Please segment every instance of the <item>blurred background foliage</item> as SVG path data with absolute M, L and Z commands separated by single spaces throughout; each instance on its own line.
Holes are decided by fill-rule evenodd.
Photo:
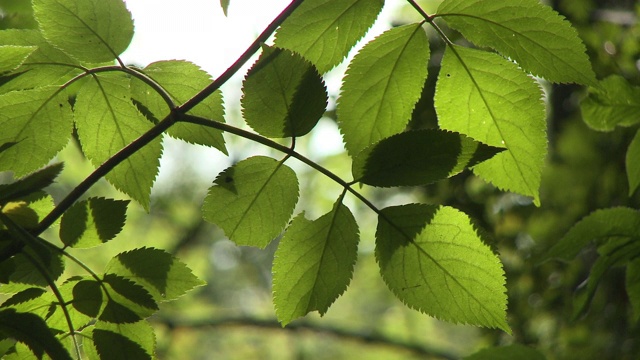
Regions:
M 611 269 L 602 281 L 588 314 L 572 322 L 570 316 L 575 290 L 586 280 L 597 255 L 594 249 L 585 249 L 572 263 L 539 262 L 539 255 L 560 239 L 575 222 L 596 209 L 617 206 L 640 208 L 640 190 L 629 198 L 625 167 L 625 152 L 637 128 L 619 128 L 606 134 L 590 130 L 581 119 L 579 103 L 586 89 L 570 85 L 553 85 L 543 82 L 548 106 L 549 153 L 541 190 L 542 207 L 536 208 L 529 199 L 499 191 L 467 172 L 426 187 L 382 191 L 366 187 L 361 190 L 379 206 L 415 201 L 454 206 L 470 214 L 491 236 L 491 245 L 501 256 L 506 272 L 509 301 L 508 316 L 514 335 L 461 325 L 448 324 L 410 310 L 391 294 L 379 277 L 373 253 L 376 217 L 352 198 L 346 201 L 358 219 L 362 238 L 355 272 L 349 290 L 335 302 L 324 319 L 312 314 L 283 329 L 275 322 L 270 287 L 270 270 L 277 239 L 264 250 L 234 246 L 219 229 L 201 220 L 200 204 L 213 178 L 204 178 L 198 167 L 220 170 L 256 152 L 268 153 L 241 139 L 226 137 L 231 155 L 228 161 L 182 161 L 154 188 L 150 215 L 134 205 L 129 209 L 127 226 L 117 239 L 98 249 L 76 250 L 75 254 L 99 271 L 117 252 L 142 246 L 166 248 L 185 262 L 208 284 L 165 306 L 151 321 L 157 330 L 158 357 L 162 359 L 372 359 L 461 358 L 485 347 L 518 343 L 537 348 L 550 359 L 636 359 L 640 351 L 640 327 L 632 319 L 622 269 Z M 585 43 L 599 80 L 611 74 L 623 75 L 631 84 L 640 85 L 640 4 L 632 0 L 555 0 L 546 2 L 572 22 Z M 298 164 L 292 164 L 301 181 L 301 201 L 298 212 L 304 210 L 311 219 L 328 211 L 341 189 L 327 179 Z M 424 94 L 414 112 L 410 128 L 437 127 L 432 98 L 444 43 L 431 35 L 432 58 Z M 65 162 L 65 171 L 50 191 L 57 201 L 93 170 L 73 140 L 58 158 Z M 0 5 L 0 29 L 36 27 L 28 0 L 1 0 Z M 349 174 L 351 160 L 344 154 L 310 154 L 311 158 L 338 174 Z M 393 26 L 419 20 L 408 4 L 396 14 Z M 103 180 L 91 190 L 91 196 L 123 197 Z M 166 140 L 164 153 L 187 154 L 188 145 Z M 240 124 L 238 104 L 226 104 L 229 123 Z M 296 148 L 303 153 L 314 152 L 311 139 L 302 138 Z M 435 12 L 439 1 L 418 1 L 429 14 Z M 332 128 L 334 113 L 330 108 L 320 125 Z M 47 233 L 48 239 L 57 239 L 56 228 Z M 68 275 L 81 273 L 79 269 L 69 266 Z

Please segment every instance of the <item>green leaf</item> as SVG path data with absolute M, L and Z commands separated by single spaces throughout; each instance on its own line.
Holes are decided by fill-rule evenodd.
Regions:
M 515 359 L 522 360 L 546 360 L 545 356 L 537 350 L 530 347 L 518 344 L 512 344 L 512 345 L 501 347 L 496 347 L 484 349 L 464 358 L 464 360 L 511 360 Z
M 150 359 L 154 359 L 155 341 L 155 337 L 153 329 L 147 321 L 141 321 L 129 324 L 115 324 L 102 322 L 98 321 L 92 332 L 92 336 L 95 347 L 100 356 L 100 360 L 120 360 L 125 359 L 129 360 Z
M 583 118 L 586 124 L 591 128 L 598 131 L 613 131 L 616 126 L 631 126 L 640 123 L 640 87 L 630 85 L 628 81 L 619 75 L 612 75 L 599 82 L 598 87 L 590 87 L 588 96 L 581 101 L 580 106 Z
M 88 81 L 79 91 L 75 105 L 76 123 L 79 136 L 83 151 L 95 166 L 99 166 L 109 158 L 150 129 L 153 125 L 136 108 L 131 101 L 129 81 L 126 77 L 119 74 L 102 74 L 94 76 L 93 81 Z M 106 175 L 106 179 L 117 188 L 130 196 L 148 210 L 149 206 L 150 191 L 158 171 L 159 161 L 162 151 L 161 139 L 155 139 L 143 148 L 125 160 Z
M 599 244 L 613 237 L 619 237 L 636 239 L 640 238 L 640 211 L 629 208 L 621 207 L 596 210 L 588 215 L 575 224 L 560 241 L 555 244 L 548 252 L 545 256 L 546 259 L 556 258 L 567 261 L 573 258 L 586 246 L 594 240 Z
M 325 111 L 328 98 L 324 82 L 314 67 L 299 55 L 287 50 L 263 46 L 263 52 L 257 61 L 248 72 L 243 84 L 243 95 L 241 101 L 243 110 L 243 114 L 248 125 L 263 136 L 280 138 L 285 137 L 295 137 L 307 134 L 316 124 Z
M 22 198 L 23 197 L 41 190 L 46 187 L 52 184 L 63 168 L 63 163 L 55 163 L 37 171 L 10 184 L 0 185 L 0 203 L 4 203 Z
M 635 135 L 627 150 L 625 161 L 626 167 L 627 176 L 629 185 L 629 196 L 631 197 L 635 191 L 640 185 L 640 129 Z
M 475 173 L 502 189 L 533 197 L 535 203 L 539 205 L 539 189 L 547 144 L 546 133 L 545 109 L 541 97 L 541 90 L 535 81 L 524 73 L 514 64 L 495 54 L 456 46 L 446 49 L 436 87 L 435 104 L 440 126 L 445 129 L 459 132 L 488 145 L 508 149 L 489 160 L 477 165 L 473 169 Z
M 313 221 L 307 220 L 303 213 L 294 218 L 280 242 L 275 255 L 273 270 L 273 295 L 277 318 L 284 326 L 296 318 L 303 316 L 312 311 L 317 311 L 323 316 L 329 307 L 346 289 L 351 279 L 357 255 L 357 246 L 359 239 L 359 231 L 356 221 L 347 207 L 341 204 L 342 198 L 334 206 L 332 211 Z
M 228 16 L 228 9 L 230 4 L 230 0 L 220 0 L 220 4 L 225 16 Z
M 408 306 L 430 315 L 446 321 L 497 328 L 510 332 L 506 319 L 506 308 L 507 302 L 504 273 L 499 259 L 480 238 L 466 214 L 449 207 L 439 207 L 415 204 L 382 209 L 376 234 L 376 256 L 383 279 L 396 296 Z
M 344 60 L 350 50 L 366 33 L 373 24 L 384 5 L 384 0 L 305 0 L 283 23 L 276 33 L 275 46 L 286 48 L 300 54 L 314 64 L 318 69 L 320 73 L 325 73 Z
M 170 254 L 160 249 L 148 248 L 141 248 L 125 252 L 119 254 L 108 263 L 105 269 L 105 273 L 110 273 L 115 274 L 143 286 L 153 297 L 155 301 L 167 301 L 176 299 L 195 287 L 204 285 L 203 281 L 199 280 L 185 264 L 181 262 Z
M 212 82 L 210 75 L 195 64 L 187 61 L 172 60 L 155 62 L 148 65 L 143 72 L 164 88 L 174 102 L 178 105 L 187 101 Z M 220 130 L 183 122 L 177 122 L 166 132 L 171 136 L 192 143 L 213 147 L 227 155 L 224 139 Z M 159 121 L 169 115 L 171 110 L 161 96 L 146 84 L 138 79 L 134 79 L 131 84 L 131 90 L 134 98 L 142 109 L 146 110 L 155 122 Z M 225 113 L 221 91 L 219 89 L 202 101 L 189 112 L 189 114 L 202 117 L 220 122 L 224 122 Z
M 2 309 L 0 312 L 0 334 L 4 336 L 12 337 L 25 344 L 29 347 L 38 358 L 42 358 L 45 353 L 53 359 L 72 359 L 68 352 L 64 348 L 61 343 L 57 340 L 47 326 L 43 319 L 35 315 L 28 313 L 19 313 L 12 309 Z
M 81 306 L 77 306 L 80 300 L 75 297 L 76 293 L 76 284 L 84 280 L 82 277 L 76 276 L 64 282 L 58 289 L 64 302 L 61 304 L 57 297 L 52 293 L 48 293 L 43 297 L 52 305 L 50 309 L 51 311 L 46 318 L 48 326 L 53 330 L 57 330 L 62 333 L 67 333 L 70 331 L 66 316 L 68 314 L 74 329 L 78 330 L 83 328 L 93 321 L 94 317 L 79 310 L 86 309 Z M 80 301 L 84 303 L 90 301 L 96 302 L 102 300 L 102 293 L 97 294 L 94 292 L 91 296 L 99 296 L 89 300 L 84 298 Z
M 8 46 L 0 46 L 0 74 L 14 70 L 21 66 L 26 59 L 37 49 L 33 46 L 16 46 L 10 45 Z
M 71 302 L 72 306 L 79 312 L 93 318 L 98 317 L 103 306 L 106 305 L 107 299 L 103 294 L 102 289 L 99 282 L 90 279 L 74 282 L 72 291 L 73 299 Z
M 466 168 L 488 159 L 503 150 L 479 143 L 463 135 L 439 130 L 420 130 L 401 133 L 382 140 L 359 153 L 353 160 L 352 171 L 355 180 L 372 186 L 412 186 L 428 184 L 455 175 Z
M 50 43 L 81 61 L 94 63 L 112 61 L 128 47 L 133 37 L 133 20 L 123 1 L 119 0 L 33 0 L 34 15 L 44 36 Z
M 15 144 L 0 153 L 0 171 L 11 170 L 18 177 L 25 175 L 43 166 L 50 160 L 67 144 L 71 134 L 73 123 L 73 116 L 66 96 L 56 94 L 59 88 L 55 87 L 47 87 L 38 89 L 12 92 L 0 95 L 0 144 L 13 143 Z
M 30 313 L 38 316 L 44 319 L 48 318 L 54 310 L 55 306 L 48 295 L 53 295 L 42 288 L 29 288 L 17 293 L 3 303 L 0 308 L 11 308 L 20 313 Z
M 627 266 L 625 282 L 626 284 L 626 291 L 633 310 L 633 320 L 637 323 L 640 319 L 640 258 L 630 261 Z
M 204 201 L 203 208 L 203 216 L 206 221 L 213 223 L 220 227 L 230 239 L 239 245 L 253 246 L 263 248 L 273 239 L 280 234 L 289 220 L 297 202 L 299 194 L 298 181 L 295 172 L 281 162 L 268 157 L 256 156 L 244 160 L 225 170 L 219 174 Z
M 123 277 L 113 274 L 104 274 L 103 283 L 107 288 L 107 296 L 108 300 L 98 319 L 104 321 L 118 324 L 129 323 L 133 323 L 148 317 L 158 310 L 158 306 L 150 294 L 141 286 Z
M 100 245 L 114 238 L 122 229 L 125 223 L 126 217 L 126 211 L 129 201 L 100 198 L 89 198 L 89 199 L 78 202 L 65 212 L 62 218 L 60 226 L 60 239 L 67 246 L 78 248 L 86 248 Z
M 347 150 L 351 155 L 355 155 L 368 146 L 382 139 L 400 132 L 405 129 L 416 103 L 419 99 L 427 76 L 427 65 L 429 58 L 429 42 L 420 23 L 398 27 L 387 31 L 366 45 L 355 57 L 350 64 L 343 82 L 337 108 L 337 117 Z
M 470 41 L 481 47 L 491 47 L 507 57 L 514 60 L 524 69 L 553 82 L 565 83 L 570 82 L 591 85 L 595 84 L 596 80 L 587 55 L 585 46 L 581 41 L 576 30 L 572 28 L 570 23 L 550 7 L 542 4 L 536 0 L 511 0 L 493 1 L 471 0 L 446 0 L 441 3 L 436 16 L 444 18 L 449 26 L 459 31 Z

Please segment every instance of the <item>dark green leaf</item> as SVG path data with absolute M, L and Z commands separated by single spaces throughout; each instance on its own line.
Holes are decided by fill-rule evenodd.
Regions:
M 327 104 L 327 95 L 324 83 L 317 71 L 313 66 L 299 55 L 287 50 L 263 46 L 263 53 L 247 74 L 243 84 L 243 96 L 241 100 L 243 109 L 243 114 L 247 123 L 257 132 L 268 137 L 295 137 L 307 134 L 316 124 L 325 111 Z
M 536 0 L 509 0 L 493 1 L 471 0 L 444 0 L 437 11 L 437 16 L 444 18 L 449 26 L 461 32 L 465 37 L 479 46 L 493 48 L 507 57 L 516 61 L 523 68 L 538 76 L 560 83 L 573 82 L 583 84 L 595 84 L 595 76 L 586 53 L 586 48 L 569 22 L 552 9 Z
M 33 46 L 21 46 L 9 45 L 7 46 L 0 46 L 0 74 L 6 72 L 14 70 L 20 66 L 37 48 Z
M 106 265 L 105 273 L 113 273 L 143 286 L 153 297 L 155 301 L 167 301 L 176 299 L 195 287 L 205 284 L 196 277 L 188 267 L 170 254 L 160 249 L 148 248 L 141 248 L 125 252 L 119 254 Z
M 219 174 L 204 201 L 203 208 L 203 215 L 204 219 L 222 228 L 227 236 L 238 245 L 245 245 L 263 248 L 273 239 L 279 235 L 290 218 L 298 199 L 299 193 L 298 181 L 295 172 L 281 162 L 262 156 L 255 156 L 242 161 Z
M 436 87 L 435 104 L 441 128 L 458 132 L 491 146 L 506 148 L 507 150 L 482 163 L 476 165 L 473 169 L 475 173 L 502 189 L 533 197 L 535 203 L 539 205 L 539 189 L 542 170 L 547 149 L 545 110 L 540 89 L 536 82 L 519 69 L 515 64 L 497 55 L 488 52 L 454 46 L 447 46 Z
M 126 211 L 129 201 L 100 198 L 89 198 L 89 199 L 77 202 L 63 215 L 60 226 L 60 239 L 67 246 L 78 248 L 86 248 L 100 245 L 114 238 L 122 229 L 125 223 L 126 217 Z
M 99 355 L 101 360 L 126 360 L 153 359 L 155 343 L 155 338 L 152 327 L 145 321 L 141 321 L 131 324 L 113 324 L 101 322 L 97 323 L 92 336 L 95 347 Z
M 367 44 L 355 57 L 350 64 L 343 82 L 337 108 L 337 117 L 347 150 L 351 155 L 355 155 L 368 146 L 405 129 L 416 103 L 419 99 L 427 76 L 427 65 L 429 58 L 429 43 L 421 24 L 412 24 L 391 29 Z
M 41 31 L 50 43 L 81 61 L 94 63 L 112 61 L 128 47 L 133 36 L 133 20 L 123 1 L 119 0 L 33 0 L 34 15 L 39 24 Z
M 12 309 L 0 309 L 0 334 L 14 338 L 28 346 L 38 358 L 42 358 L 45 353 L 52 358 L 61 360 L 68 359 L 73 359 L 51 332 L 42 318 L 29 313 L 19 313 Z
M 120 324 L 123 323 L 133 323 L 152 315 L 159 308 L 149 293 L 141 286 L 123 277 L 113 274 L 104 274 L 104 283 L 107 287 L 108 300 L 106 305 L 99 316 L 99 320 Z
M 544 360 L 546 359 L 544 355 L 535 349 L 519 344 L 514 344 L 507 346 L 484 349 L 464 358 L 464 360 L 515 360 L 513 359 L 522 360 Z
M 499 259 L 481 240 L 466 214 L 449 207 L 439 207 L 414 204 L 383 209 L 380 214 L 376 236 L 376 256 L 383 279 L 396 296 L 408 306 L 440 319 L 457 323 L 464 323 L 501 329 L 510 333 L 509 326 L 506 321 L 506 308 L 507 302 L 504 273 Z
M 633 318 L 636 322 L 640 320 L 640 258 L 632 260 L 628 263 L 626 271 L 626 291 L 633 310 Z
M 16 200 L 20 198 L 41 190 L 46 187 L 52 184 L 63 168 L 63 163 L 56 163 L 39 170 L 8 185 L 0 185 L 0 203 L 4 203 L 8 201 Z
M 308 221 L 302 213 L 294 219 L 281 240 L 275 255 L 273 270 L 273 294 L 278 320 L 284 325 L 312 311 L 317 311 L 323 316 L 329 307 L 346 289 L 351 279 L 357 255 L 357 246 L 359 239 L 359 231 L 356 221 L 347 207 L 337 202 L 332 211 L 313 221 Z
M 79 312 L 93 318 L 98 317 L 99 313 L 107 299 L 104 299 L 100 284 L 94 280 L 83 280 L 75 283 L 72 291 L 73 299 L 71 302 L 72 306 Z
M 283 23 L 276 33 L 275 45 L 292 50 L 312 62 L 318 69 L 320 73 L 325 73 L 341 62 L 358 40 L 362 38 L 375 21 L 383 6 L 385 0 L 305 0 Z
M 502 150 L 479 143 L 463 135 L 439 130 L 417 130 L 398 134 L 382 140 L 359 153 L 353 160 L 352 171 L 355 180 L 372 186 L 411 186 L 428 184 L 454 175 L 471 166 L 490 158 Z
M 631 126 L 640 123 L 640 87 L 630 85 L 628 81 L 619 75 L 612 75 L 599 82 L 598 87 L 590 87 L 588 97 L 582 100 L 580 105 L 583 119 L 588 126 L 595 130 L 602 131 L 611 131 L 617 126 Z
M 629 196 L 631 197 L 636 190 L 640 185 L 640 129 L 635 135 L 627 150 L 625 161 L 627 175 L 629 186 Z

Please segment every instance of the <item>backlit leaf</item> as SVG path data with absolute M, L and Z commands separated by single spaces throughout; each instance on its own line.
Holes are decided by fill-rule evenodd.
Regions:
M 133 36 L 133 20 L 123 1 L 119 0 L 33 0 L 34 15 L 46 39 L 55 46 L 82 61 L 89 62 L 101 62 L 112 61 L 128 47 Z
M 115 360 L 128 359 L 126 360 L 154 359 L 155 339 L 154 330 L 147 321 L 141 321 L 129 324 L 114 324 L 99 321 L 93 330 L 92 336 L 95 347 L 100 356 L 101 360 L 111 359 Z
M 595 76 L 586 53 L 586 48 L 569 22 L 551 8 L 542 4 L 537 0 L 511 0 L 493 1 L 471 0 L 446 0 L 441 3 L 436 15 L 445 19 L 448 25 L 459 31 L 469 40 L 479 46 L 494 48 L 505 56 L 514 60 L 523 68 L 535 75 L 554 82 L 566 83 L 595 84 Z
M 327 103 L 327 95 L 324 83 L 317 71 L 311 64 L 299 55 L 287 50 L 263 46 L 263 53 L 257 61 L 248 72 L 243 84 L 243 96 L 241 100 L 245 120 L 254 130 L 264 136 L 280 138 L 305 135 L 314 127 L 326 109 Z
M 545 109 L 541 99 L 541 91 L 535 81 L 524 73 L 514 64 L 492 53 L 455 46 L 446 49 L 436 87 L 435 106 L 441 128 L 458 132 L 491 146 L 506 148 L 507 150 L 482 163 L 476 165 L 473 169 L 475 173 L 502 189 L 533 197 L 535 203 L 539 205 L 539 189 L 547 144 L 546 133 Z
M 158 310 L 158 306 L 149 293 L 141 286 L 123 277 L 113 274 L 105 274 L 103 283 L 107 289 L 107 296 L 108 300 L 99 317 L 100 320 L 118 324 L 127 323 L 133 323 L 148 317 Z
M 429 43 L 421 24 L 412 24 L 391 29 L 367 44 L 355 57 L 350 64 L 343 82 L 337 108 L 337 117 L 347 150 L 351 155 L 355 155 L 368 146 L 382 139 L 400 132 L 405 129 L 416 103 L 419 99 L 427 74 L 427 63 L 429 59 Z
M 101 74 L 88 81 L 79 91 L 75 105 L 76 122 L 79 136 L 83 151 L 95 166 L 98 166 L 151 128 L 152 124 L 138 111 L 131 101 L 131 97 L 128 78 L 117 74 Z M 148 210 L 149 204 L 150 190 L 157 174 L 162 148 L 161 139 L 156 139 L 125 160 L 106 175 L 106 179 L 117 188 L 130 196 Z
M 117 200 L 101 198 L 90 198 L 74 204 L 63 216 L 60 227 L 60 239 L 67 246 L 78 248 L 86 248 L 100 245 L 112 239 L 121 231 L 126 219 L 126 211 L 129 201 Z
M 46 187 L 52 184 L 63 168 L 63 163 L 56 163 L 39 170 L 12 183 L 0 185 L 0 203 L 3 203 L 7 201 L 15 200 L 41 190 Z
M 11 71 L 19 67 L 37 48 L 33 46 L 18 46 L 10 45 L 8 46 L 0 46 L 0 74 L 6 72 Z
M 203 216 L 206 221 L 213 223 L 223 229 L 227 237 L 239 245 L 245 245 L 263 248 L 273 239 L 279 235 L 289 220 L 297 202 L 299 194 L 299 189 L 296 174 L 287 166 L 271 158 L 262 156 L 256 156 L 244 160 L 229 168 L 219 174 L 204 201 L 203 208 Z
M 369 185 L 380 186 L 411 186 L 428 184 L 455 175 L 466 168 L 488 159 L 502 150 L 479 143 L 463 135 L 439 130 L 418 130 L 401 133 L 382 140 L 359 153 L 353 160 L 352 171 L 355 180 Z
M 396 296 L 408 306 L 440 319 L 456 323 L 464 323 L 501 329 L 510 332 L 506 319 L 506 308 L 507 302 L 504 273 L 499 259 L 479 237 L 466 214 L 449 207 L 439 207 L 415 204 L 383 209 L 380 215 L 376 235 L 376 256 L 383 279 Z
M 21 177 L 43 166 L 50 160 L 67 144 L 71 134 L 73 123 L 73 116 L 66 96 L 56 95 L 57 87 L 49 87 L 32 90 L 16 91 L 0 95 L 0 144 L 14 143 L 0 153 L 0 171 L 12 170 L 17 177 Z
M 12 337 L 23 343 L 25 343 L 38 358 L 42 358 L 45 353 L 53 359 L 72 359 L 69 354 L 51 332 L 42 318 L 30 313 L 19 313 L 12 309 L 0 309 L 0 335 L 8 337 Z
M 329 307 L 346 289 L 350 281 L 357 256 L 357 246 L 359 239 L 359 232 L 357 224 L 349 209 L 340 203 L 336 203 L 332 211 L 313 221 L 307 220 L 302 213 L 294 218 L 280 242 L 275 255 L 273 270 L 273 294 L 278 320 L 284 325 L 312 311 L 317 311 L 323 316 Z
M 384 0 L 305 0 L 283 23 L 276 33 L 275 45 L 292 50 L 312 62 L 318 69 L 320 73 L 325 73 L 341 62 L 358 40 L 362 38 L 375 21 L 384 4 Z
M 141 285 L 152 295 L 155 301 L 167 301 L 176 299 L 195 287 L 204 285 L 204 282 L 198 279 L 186 265 L 168 253 L 160 249 L 148 248 L 140 248 L 126 252 L 120 253 L 108 263 L 105 269 L 105 273 L 112 273 Z
M 629 196 L 632 196 L 635 191 L 640 185 L 640 131 L 638 131 L 634 137 L 632 141 L 627 150 L 625 161 L 628 180 L 629 186 Z
M 599 82 L 599 87 L 590 87 L 588 97 L 582 100 L 580 105 L 583 119 L 590 128 L 600 131 L 611 131 L 617 126 L 631 126 L 640 123 L 640 87 L 630 85 L 629 82 L 619 75 L 612 75 Z

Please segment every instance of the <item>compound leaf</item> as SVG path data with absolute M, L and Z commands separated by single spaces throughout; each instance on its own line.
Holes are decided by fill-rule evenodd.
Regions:
M 132 18 L 123 1 L 119 0 L 33 0 L 34 15 L 44 36 L 50 43 L 81 61 L 95 63 L 112 61 L 128 47 L 132 39 L 134 31 Z
M 80 89 L 75 105 L 76 122 L 79 136 L 83 151 L 95 166 L 98 166 L 150 129 L 152 125 L 136 108 L 131 101 L 131 95 L 129 85 L 129 79 L 118 74 L 101 74 L 95 76 Z M 122 162 L 106 175 L 106 179 L 117 188 L 130 196 L 148 210 L 151 187 L 157 174 L 162 148 L 161 139 L 155 139 L 131 156 Z
M 414 186 L 428 184 L 455 175 L 468 167 L 490 158 L 502 150 L 479 143 L 465 136 L 456 133 L 439 130 L 418 130 L 401 133 L 382 140 L 359 153 L 353 160 L 352 171 L 355 180 L 372 186 Z
M 625 161 L 626 167 L 627 176 L 629 185 L 629 196 L 632 196 L 635 191 L 640 185 L 640 130 L 635 135 L 627 150 Z
M 126 252 L 120 253 L 107 264 L 105 272 L 115 274 L 143 286 L 153 297 L 155 301 L 167 301 L 176 299 L 195 287 L 204 285 L 203 281 L 199 280 L 185 264 L 181 262 L 170 254 L 160 249 L 148 248 L 140 248 Z
M 541 100 L 541 91 L 535 81 L 524 73 L 514 64 L 495 54 L 482 51 L 454 46 L 446 49 L 436 87 L 435 106 L 441 128 L 458 132 L 491 146 L 505 148 L 507 150 L 473 167 L 474 173 L 493 183 L 500 188 L 533 197 L 535 203 L 539 205 L 539 189 L 547 144 L 546 135 L 545 108 Z
M 612 75 L 599 82 L 598 87 L 590 87 L 588 96 L 581 101 L 580 105 L 583 119 L 588 126 L 593 129 L 599 131 L 613 131 L 616 126 L 631 126 L 640 123 L 640 87 L 630 85 L 628 81 L 619 75 Z
M 506 321 L 506 306 L 507 302 L 504 273 L 499 259 L 480 238 L 466 214 L 449 207 L 438 207 L 416 204 L 386 208 L 381 211 L 376 234 L 376 256 L 382 277 L 394 294 L 408 306 L 435 317 L 448 321 L 497 328 L 510 332 L 509 326 Z
M 114 238 L 122 229 L 125 223 L 126 217 L 126 211 L 129 201 L 100 198 L 89 198 L 89 199 L 77 202 L 63 215 L 60 226 L 60 239 L 66 246 L 70 246 L 76 248 L 87 248 L 100 245 Z
M 263 248 L 273 239 L 279 235 L 290 218 L 298 199 L 299 193 L 298 181 L 295 172 L 281 162 L 271 158 L 262 156 L 255 156 L 242 161 L 220 173 L 209 190 L 203 205 L 203 216 L 206 221 L 213 223 L 223 229 L 227 237 L 239 245 L 245 245 Z
M 344 78 L 337 107 L 337 117 L 347 150 L 351 155 L 355 155 L 368 146 L 382 139 L 403 131 L 411 117 L 414 106 L 419 99 L 427 74 L 427 63 L 429 59 L 429 43 L 421 24 L 411 24 L 389 30 L 367 44 L 355 57 L 351 62 Z
M 329 307 L 346 289 L 350 281 L 357 256 L 357 246 L 359 239 L 359 231 L 356 221 L 347 207 L 338 202 L 330 212 L 313 221 L 307 220 L 303 213 L 294 218 L 280 242 L 275 255 L 273 270 L 273 295 L 277 318 L 284 326 L 296 318 L 303 316 L 312 311 L 317 311 L 323 316 Z
M 241 100 L 245 121 L 257 132 L 268 137 L 295 137 L 307 134 L 316 124 L 325 111 L 328 99 L 325 85 L 320 75 L 312 65 L 299 55 L 287 50 L 263 46 L 263 52 L 260 57 L 248 72 L 243 84 L 243 95 Z
M 341 62 L 358 40 L 362 38 L 373 24 L 384 5 L 384 0 L 306 0 L 286 19 L 276 33 L 275 46 L 286 48 L 300 54 L 314 64 L 320 73 L 325 73 Z
M 98 321 L 95 326 L 92 332 L 93 345 L 102 360 L 112 359 L 115 360 L 126 359 L 130 360 L 147 359 L 153 359 L 156 341 L 154 331 L 150 324 L 146 321 L 140 321 L 135 323 L 115 324 L 106 322 Z
M 42 358 L 45 353 L 52 359 L 72 359 L 70 355 L 52 333 L 43 319 L 31 313 L 20 313 L 15 311 L 15 309 L 0 309 L 0 334 L 3 337 L 11 337 L 27 345 L 36 356 L 38 358 Z
M 7 46 L 0 46 L 0 74 L 14 70 L 22 65 L 22 64 L 37 48 L 33 46 L 19 46 L 9 45 Z
M 570 82 L 592 85 L 596 82 L 585 48 L 576 31 L 569 22 L 551 8 L 542 4 L 536 0 L 517 0 L 495 1 L 469 0 L 447 0 L 442 2 L 437 12 L 437 16 L 444 18 L 449 26 L 459 31 L 469 40 L 479 46 L 492 48 L 517 62 L 520 66 L 533 74 L 555 82 L 565 83 Z

